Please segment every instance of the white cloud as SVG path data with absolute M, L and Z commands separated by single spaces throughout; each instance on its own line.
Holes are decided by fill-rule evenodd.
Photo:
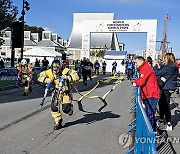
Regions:
M 42 29 L 45 29 L 47 31 L 55 32 L 55 29 L 47 28 L 49 27 L 45 27 Z

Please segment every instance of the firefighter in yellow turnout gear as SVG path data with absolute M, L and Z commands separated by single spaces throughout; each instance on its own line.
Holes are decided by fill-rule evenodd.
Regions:
M 18 65 L 17 63 L 18 74 L 18 78 L 20 78 L 24 86 L 24 92 L 23 96 L 27 96 L 28 90 L 31 92 L 32 90 L 31 83 L 32 85 L 32 67 L 30 63 L 29 62 L 28 64 L 26 59 L 22 59 L 20 63 Z
M 60 85 L 60 75 L 62 80 L 63 79 L 64 79 L 64 83 L 62 89 L 61 87 L 61 92 L 58 99 L 58 104 L 55 100 L 54 102 L 53 100 L 56 95 L 57 91 L 55 90 L 53 90 L 51 100 L 51 114 L 54 119 L 55 123 L 54 130 L 57 130 L 61 128 L 62 126 L 62 116 L 60 111 L 61 105 L 62 103 L 62 111 L 70 116 L 73 114 L 72 95 L 72 89 L 71 84 L 74 80 L 73 77 L 70 72 L 72 71 L 66 67 L 63 71 L 59 60 L 54 60 L 52 63 L 51 68 L 45 71 L 41 72 L 39 77 L 38 80 L 40 82 L 44 84 L 49 83 L 51 83 L 53 88 L 54 89 L 58 89 Z

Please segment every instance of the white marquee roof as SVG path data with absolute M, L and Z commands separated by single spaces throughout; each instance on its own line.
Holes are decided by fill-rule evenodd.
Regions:
M 57 57 L 55 56 L 59 57 L 62 57 L 62 54 L 54 50 L 37 47 L 33 47 L 35 48 L 30 49 L 26 51 L 25 51 L 23 55 L 26 57 Z

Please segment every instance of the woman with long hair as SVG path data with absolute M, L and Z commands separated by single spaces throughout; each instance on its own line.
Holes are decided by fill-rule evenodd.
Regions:
M 173 53 L 166 53 L 164 60 L 164 65 L 160 67 L 156 62 L 154 63 L 153 64 L 155 73 L 164 84 L 162 87 L 162 85 L 160 86 L 161 92 L 161 96 L 159 102 L 158 101 L 160 115 L 159 122 L 159 129 L 163 130 L 172 131 L 173 127 L 172 128 L 171 118 L 170 103 L 170 99 L 172 92 L 174 92 L 176 88 L 177 82 L 178 71 L 175 62 L 175 57 Z

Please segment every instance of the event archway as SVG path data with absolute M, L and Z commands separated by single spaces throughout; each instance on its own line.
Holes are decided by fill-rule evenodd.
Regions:
M 146 50 L 146 57 L 149 56 L 150 56 L 154 59 L 155 59 L 156 49 L 155 51 L 156 45 L 156 38 L 157 24 L 157 20 L 153 19 L 155 20 L 85 20 L 83 21 L 82 36 L 82 44 L 81 59 L 84 57 L 90 57 L 90 37 L 91 33 L 107 33 L 111 32 L 127 33 L 147 33 Z

